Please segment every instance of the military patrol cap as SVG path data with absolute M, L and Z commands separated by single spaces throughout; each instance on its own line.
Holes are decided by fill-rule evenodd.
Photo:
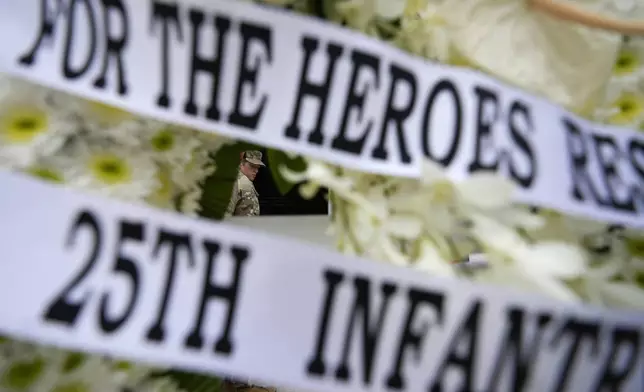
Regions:
M 265 166 L 265 165 L 262 161 L 262 154 L 260 151 L 254 150 L 249 150 L 244 153 L 244 160 L 252 164 L 261 166 Z

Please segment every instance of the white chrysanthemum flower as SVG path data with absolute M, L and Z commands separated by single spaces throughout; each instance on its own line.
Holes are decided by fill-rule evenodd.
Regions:
M 159 188 L 158 168 L 152 156 L 148 154 L 143 154 L 139 151 L 122 148 L 104 148 L 100 146 L 89 145 L 77 147 L 71 157 L 67 175 L 67 183 L 73 188 L 87 190 L 123 200 L 141 201 L 148 197 Z
M 626 88 L 632 88 L 640 86 L 644 83 L 644 39 L 639 37 L 634 37 L 625 41 L 618 54 L 612 73 L 611 82 L 608 87 L 608 96 L 620 95 L 612 91 L 615 89 L 620 90 Z
M 190 216 L 197 217 L 201 211 L 201 207 L 200 202 L 202 194 L 202 189 L 200 186 L 196 186 L 182 194 L 180 201 L 179 207 L 179 211 L 184 214 Z
M 99 102 L 70 96 L 67 96 L 66 100 L 61 101 L 60 106 L 73 113 L 81 119 L 84 131 L 87 133 L 84 137 L 90 142 L 107 140 L 119 145 L 131 147 L 140 147 L 141 143 L 139 135 L 144 130 L 150 131 L 150 127 L 156 124 L 161 127 L 161 123 L 146 121 L 139 116 L 116 107 Z
M 152 121 L 148 121 L 144 123 L 143 128 L 139 135 L 141 142 L 141 147 L 159 161 L 171 165 L 186 165 L 192 158 L 193 152 L 203 143 L 194 134 L 191 130 L 171 125 L 165 125 Z
M 638 129 L 644 122 L 644 92 L 634 88 L 629 88 L 620 90 L 617 96 L 611 96 L 607 97 L 608 101 L 605 105 L 597 109 L 594 116 L 596 120 L 606 123 L 625 127 L 629 127 Z M 617 93 L 615 90 L 613 94 Z
M 208 151 L 202 148 L 198 148 L 192 152 L 190 160 L 185 165 L 175 165 L 171 166 L 172 171 L 171 176 L 173 182 L 179 191 L 184 192 L 192 188 L 196 185 L 201 184 L 201 182 L 215 171 L 215 166 Z
M 35 163 L 39 158 L 54 155 L 66 142 L 69 136 L 77 131 L 79 125 L 67 113 L 56 110 L 50 103 L 51 98 L 55 93 L 49 90 L 11 79 L 4 78 L 0 83 L 0 166 L 15 169 L 23 169 Z

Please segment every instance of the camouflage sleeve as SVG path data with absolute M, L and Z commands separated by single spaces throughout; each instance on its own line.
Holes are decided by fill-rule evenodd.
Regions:
M 259 215 L 260 211 L 259 203 L 258 198 L 255 192 L 251 189 L 242 189 L 239 193 L 239 198 L 235 210 L 235 215 L 240 216 L 255 216 Z
M 234 181 L 233 187 L 230 200 L 228 206 L 226 210 L 225 217 L 229 217 L 233 215 L 235 211 L 237 204 L 239 200 L 239 192 L 238 181 Z

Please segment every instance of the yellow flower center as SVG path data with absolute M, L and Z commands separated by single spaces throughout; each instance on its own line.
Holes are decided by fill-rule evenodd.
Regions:
M 64 177 L 61 173 L 49 168 L 43 167 L 33 167 L 29 169 L 28 168 L 27 173 L 34 177 L 50 182 L 57 183 L 64 183 Z
M 614 124 L 621 125 L 625 125 L 636 121 L 638 117 L 644 114 L 644 97 L 631 93 L 624 93 L 612 104 L 613 108 L 617 109 L 619 112 L 610 117 L 609 121 Z
M 115 126 L 124 122 L 134 119 L 134 115 L 128 112 L 112 106 L 97 102 L 90 101 L 87 106 L 87 113 L 101 123 L 107 126 Z
M 46 112 L 37 108 L 14 108 L 9 110 L 0 116 L 0 136 L 10 143 L 29 143 L 36 137 L 41 134 L 47 132 L 48 128 L 48 117 Z
M 131 181 L 131 169 L 127 161 L 113 154 L 102 154 L 92 157 L 89 167 L 95 178 L 108 185 L 114 185 Z
M 175 143 L 175 136 L 171 128 L 167 128 L 156 133 L 152 138 L 150 142 L 154 150 L 161 152 L 168 151 L 172 149 Z
M 640 66 L 637 55 L 633 51 L 629 50 L 622 50 L 619 54 L 615 65 L 613 71 L 617 75 L 622 75 L 629 74 L 633 72 Z
M 65 359 L 62 365 L 62 373 L 69 373 L 77 369 L 85 362 L 86 356 L 81 353 L 69 353 Z
M 640 258 L 644 258 L 644 237 L 630 237 L 625 240 L 626 247 L 628 251 L 632 256 Z

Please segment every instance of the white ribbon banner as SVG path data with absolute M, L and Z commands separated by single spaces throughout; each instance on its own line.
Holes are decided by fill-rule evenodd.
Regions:
M 142 0 L 0 0 L 0 70 L 38 83 L 111 104 L 144 115 L 322 159 L 350 168 L 396 176 L 418 176 L 423 156 L 442 163 L 457 181 L 478 170 L 496 170 L 510 178 L 519 186 L 519 201 L 633 227 L 644 227 L 644 136 L 624 129 L 597 125 L 579 118 L 546 101 L 507 86 L 477 72 L 429 63 L 371 38 L 315 19 L 240 1 L 196 0 L 168 1 Z
M 253 380 L 262 383 L 322 392 L 335 391 L 644 391 L 644 315 L 570 306 L 502 289 L 477 286 L 463 281 L 435 279 L 411 270 L 349 258 L 327 250 L 273 236 L 81 194 L 14 174 L 0 171 L 0 250 L 0 334 L 76 349 L 162 365 Z

